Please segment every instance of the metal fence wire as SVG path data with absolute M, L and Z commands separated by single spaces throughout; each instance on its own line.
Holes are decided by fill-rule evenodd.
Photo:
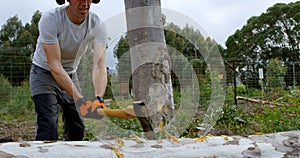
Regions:
M 227 89 L 232 92 L 234 91 L 234 87 L 241 85 L 248 87 L 264 90 L 264 95 L 268 96 L 271 91 L 275 88 L 280 87 L 286 89 L 290 89 L 294 88 L 299 85 L 300 81 L 300 61 L 295 61 L 285 62 L 278 60 L 271 60 L 271 59 L 263 64 L 255 63 L 249 63 L 246 61 L 238 59 L 224 59 L 227 81 Z M 28 82 L 29 78 L 29 73 L 31 65 L 32 55 L 33 50 L 28 48 L 0 48 L 0 80 L 1 84 L 0 89 L 1 97 L 9 99 L 14 93 L 14 87 L 21 86 L 23 82 Z M 196 75 L 199 80 L 199 89 L 201 90 L 201 105 L 207 103 L 202 101 L 205 100 L 209 101 L 210 96 L 209 89 L 209 83 L 202 84 L 203 79 L 208 76 L 202 73 L 207 72 L 207 68 L 202 66 L 200 67 L 193 67 L 195 71 L 201 73 Z M 179 86 L 183 86 L 176 80 L 176 76 L 173 76 L 173 85 L 175 90 L 180 89 Z M 236 95 L 240 95 L 241 92 L 235 90 Z M 203 92 L 203 90 L 208 90 L 208 92 Z M 126 91 L 130 91 L 130 89 L 126 89 Z M 209 82 L 209 79 L 206 80 Z M 115 70 L 112 72 L 116 72 Z

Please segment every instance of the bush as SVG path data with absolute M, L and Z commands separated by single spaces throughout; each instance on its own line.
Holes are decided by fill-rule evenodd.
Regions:
M 227 105 L 223 107 L 223 114 L 221 118 L 216 122 L 216 127 L 220 129 L 227 129 L 233 133 L 240 134 L 248 134 L 247 128 L 250 124 L 254 114 L 251 112 L 250 111 L 246 112 L 240 107 L 238 106 L 232 105 L 234 106 Z
M 247 91 L 246 86 L 242 84 L 238 84 L 236 88 L 238 88 L 236 90 L 238 95 L 247 95 Z
M 32 102 L 31 96 L 30 87 L 28 82 L 23 82 L 21 86 L 17 87 L 14 87 L 13 91 L 12 89 L 13 94 L 9 99 L 9 100 L 6 104 L 2 104 L 7 107 L 1 110 L 4 115 L 2 115 L 2 117 L 6 116 L 6 119 L 19 119 L 23 120 L 29 118 L 34 118 L 34 113 L 35 113 L 33 101 Z
M 290 105 L 292 106 L 284 107 L 286 106 L 278 107 L 258 107 L 255 112 L 254 122 L 259 125 L 256 130 L 261 132 L 264 133 L 271 133 L 288 131 L 295 130 L 299 130 L 300 128 L 300 121 L 299 123 L 300 115 L 300 106 L 298 105 Z
M 286 85 L 284 78 L 284 75 L 285 77 L 287 71 L 287 67 L 284 64 L 284 62 L 276 59 L 272 59 L 268 64 L 267 66 L 268 76 L 268 80 L 269 86 L 270 88 L 283 87 Z
M 13 89 L 13 88 L 9 81 L 2 75 L 0 75 L 0 80 L 1 84 L 0 89 L 0 97 L 1 95 L 0 104 L 0 109 L 6 108 L 5 107 L 7 102 L 10 100 Z

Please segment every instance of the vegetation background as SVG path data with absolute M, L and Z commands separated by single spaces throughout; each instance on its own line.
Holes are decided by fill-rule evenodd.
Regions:
M 165 23 L 165 35 L 167 44 L 182 53 L 189 61 L 193 67 L 198 79 L 200 88 L 199 113 L 195 116 L 190 125 L 181 136 L 186 137 L 199 137 L 199 129 L 203 117 L 201 113 L 209 105 L 211 88 L 208 66 L 202 56 L 200 51 L 211 52 L 217 49 L 221 53 L 226 67 L 227 87 L 226 100 L 223 107 L 222 116 L 215 125 L 211 133 L 215 135 L 246 135 L 279 132 L 300 129 L 300 93 L 299 88 L 300 78 L 300 2 L 285 4 L 279 3 L 269 8 L 261 15 L 251 17 L 242 28 L 238 30 L 226 40 L 226 49 L 209 37 L 204 37 L 199 31 L 188 25 L 182 28 L 172 23 Z M 42 13 L 36 10 L 30 23 L 22 24 L 17 15 L 7 20 L 6 24 L 1 26 L 0 35 L 0 85 L 0 137 L 21 138 L 25 140 L 33 140 L 35 128 L 35 112 L 29 89 L 28 77 L 31 64 L 31 58 L 34 51 L 38 34 L 38 22 Z M 116 125 L 122 128 L 141 131 L 141 127 L 136 120 L 109 119 Z M 123 35 L 114 50 L 115 58 L 120 58 L 129 48 L 126 35 Z M 172 77 L 175 104 L 179 105 L 181 97 L 180 92 L 180 84 L 175 73 Z M 94 139 L 97 131 L 92 121 L 87 121 L 88 126 L 85 139 Z M 114 100 L 110 82 L 105 97 Z M 119 106 L 113 100 L 109 108 L 118 108 Z M 259 78 L 259 69 L 262 69 L 264 78 Z M 238 100 L 236 96 L 245 97 L 248 101 Z M 173 58 L 178 64 L 184 63 L 175 57 Z M 122 76 L 119 65 L 115 70 Z M 62 124 L 59 130 L 62 135 Z M 109 81 L 113 74 L 109 74 Z

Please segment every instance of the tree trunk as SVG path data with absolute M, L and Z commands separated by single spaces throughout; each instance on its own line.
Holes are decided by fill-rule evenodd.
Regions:
M 150 116 L 155 127 L 162 121 L 161 118 L 167 119 L 166 118 L 167 113 L 163 114 L 164 109 L 174 109 L 173 93 L 171 80 L 170 57 L 168 53 L 164 35 L 163 20 L 161 12 L 161 5 L 160 0 L 124 0 L 125 4 L 128 35 L 130 51 L 132 74 L 133 92 L 134 100 L 139 101 L 144 101 L 146 105 L 148 116 Z

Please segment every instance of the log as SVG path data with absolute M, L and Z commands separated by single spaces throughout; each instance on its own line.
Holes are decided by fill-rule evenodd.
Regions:
M 203 136 L 197 139 L 185 138 L 178 139 L 178 141 L 163 139 L 165 140 L 146 140 L 141 138 L 127 139 L 106 140 L 98 141 L 76 141 L 66 142 L 62 141 L 52 142 L 35 141 L 2 143 L 0 145 L 0 156 L 7 157 L 25 157 L 29 158 L 52 157 L 69 157 L 76 158 L 87 157 L 92 158 L 107 157 L 144 158 L 163 157 L 178 157 L 183 158 L 198 157 L 202 158 L 206 157 L 213 158 L 242 158 L 246 157 L 253 158 L 259 157 L 264 158 L 283 158 L 281 157 L 298 158 L 300 155 L 300 131 L 290 131 L 286 132 L 260 135 L 253 135 L 245 137 L 241 136 Z
M 271 105 L 282 106 L 286 106 L 284 104 L 276 103 L 268 101 L 265 101 L 257 99 L 250 98 L 239 96 L 235 97 L 239 100 L 243 100 L 251 103 L 255 103 L 262 104 L 267 105 L 265 104 Z

